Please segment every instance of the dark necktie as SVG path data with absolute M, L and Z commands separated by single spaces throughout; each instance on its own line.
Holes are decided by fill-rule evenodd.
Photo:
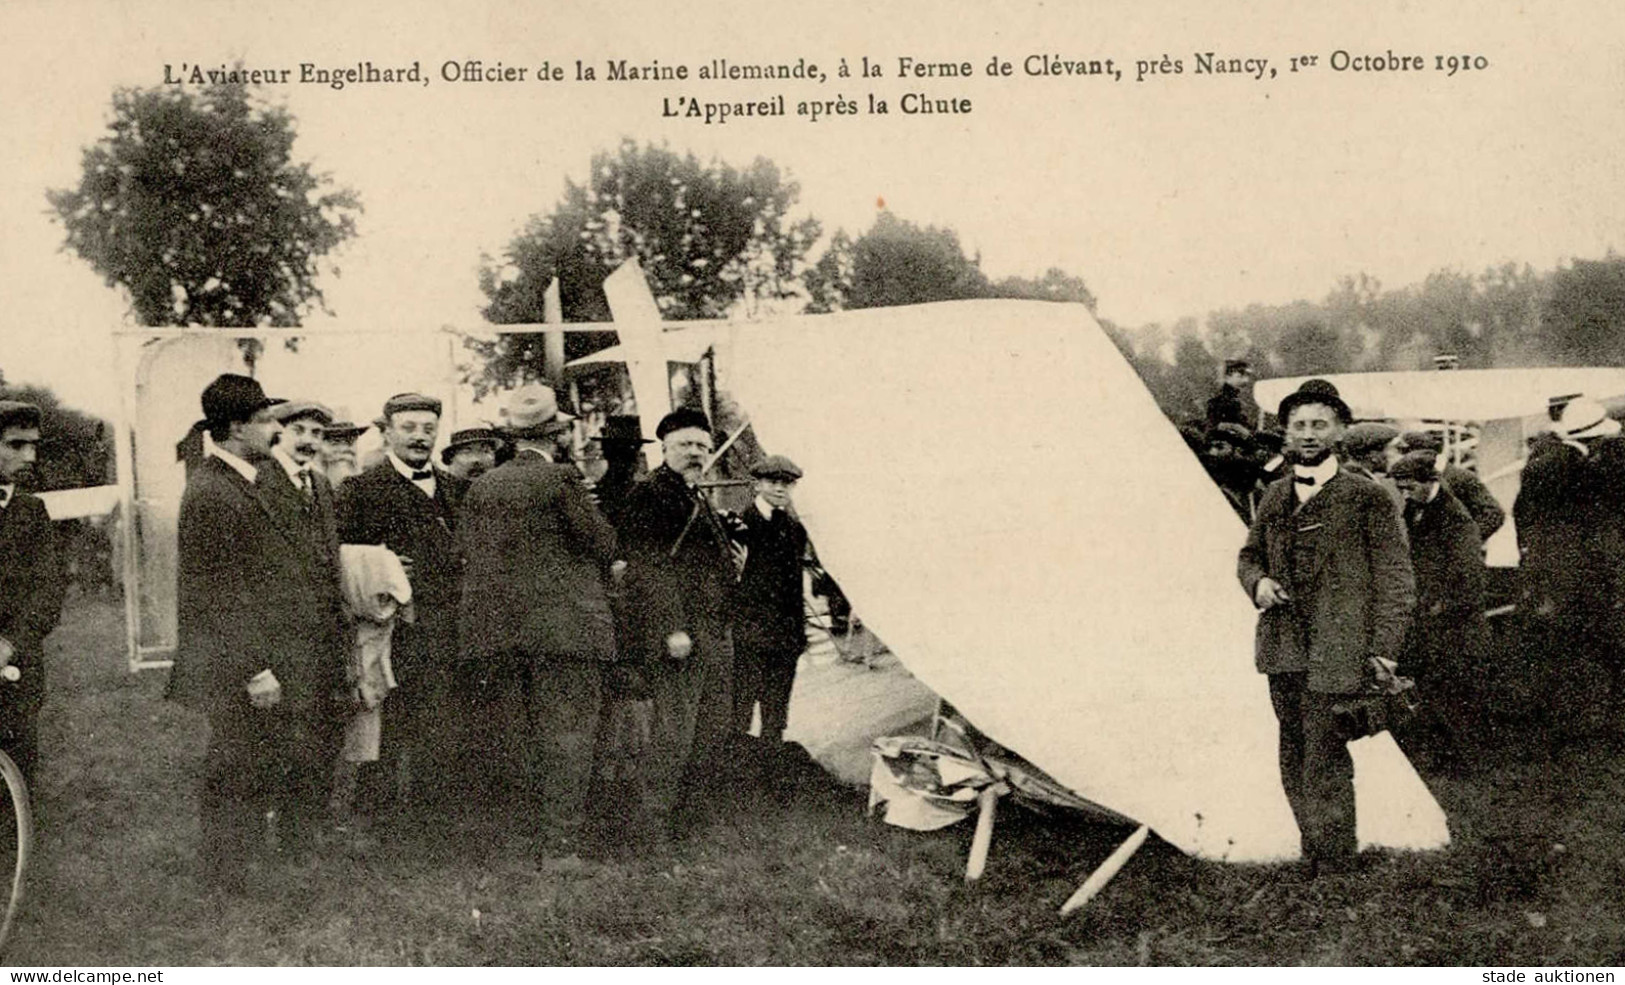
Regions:
M 301 492 L 307 501 L 313 500 L 313 482 L 311 474 L 308 470 L 303 469 L 299 471 Z
M 434 478 L 434 471 L 432 469 L 414 470 L 410 478 L 414 481 L 420 481 L 429 480 Z
M 1316 480 L 1314 476 L 1306 476 L 1294 474 L 1293 479 L 1294 483 L 1312 486 L 1316 485 Z

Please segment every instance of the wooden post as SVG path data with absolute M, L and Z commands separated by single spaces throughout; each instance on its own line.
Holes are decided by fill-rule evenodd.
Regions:
M 1060 915 L 1068 915 L 1086 904 L 1102 890 L 1143 844 L 1149 833 L 1147 825 L 1141 825 L 1088 877 L 1080 888 L 1061 906 Z
M 994 783 L 983 789 L 978 795 L 979 813 L 970 852 L 965 877 L 966 883 L 973 883 L 980 879 L 984 871 L 991 844 L 995 819 L 997 799 L 1003 791 L 1002 784 Z

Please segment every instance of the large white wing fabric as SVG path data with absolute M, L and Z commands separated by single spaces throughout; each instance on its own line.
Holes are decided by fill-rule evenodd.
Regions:
M 1295 857 L 1299 839 L 1276 772 L 1276 730 L 1265 679 L 1252 668 L 1253 609 L 1235 580 L 1236 555 L 1245 531 L 1137 377 L 1083 307 L 1043 302 L 977 301 L 863 311 L 733 327 L 718 349 L 719 369 L 769 450 L 789 454 L 805 468 L 797 505 L 824 559 L 870 624 L 923 682 L 948 698 L 982 729 L 1086 798 L 1146 824 L 1187 853 L 1213 859 L 1260 861 Z M 1401 848 L 1443 844 L 1443 816 L 1419 781 L 1383 785 L 1426 804 L 1395 804 L 1399 817 L 1424 819 L 1384 836 Z M 1362 774 L 1416 780 L 1408 763 L 1394 747 L 1381 767 Z
M 1585 394 L 1601 401 L 1625 395 L 1625 369 L 1606 367 L 1546 367 L 1533 368 L 1438 371 L 1398 371 L 1326 375 L 1321 377 L 1333 383 L 1356 417 L 1466 421 L 1524 417 L 1545 414 L 1550 398 Z M 1288 377 L 1259 381 L 1255 386 L 1255 397 L 1260 406 L 1273 413 L 1281 399 L 1311 377 Z

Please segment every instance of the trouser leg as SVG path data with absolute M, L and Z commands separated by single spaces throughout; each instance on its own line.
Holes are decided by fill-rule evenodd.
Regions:
M 583 826 L 592 776 L 593 752 L 602 699 L 601 670 L 596 662 L 584 660 L 560 660 L 538 663 L 532 674 L 530 714 L 535 741 L 534 754 L 536 786 L 542 823 L 551 835 L 575 836 Z
M 704 679 L 703 668 L 696 658 L 680 663 L 668 660 L 653 661 L 646 665 L 645 674 L 653 700 L 651 727 L 651 747 L 645 763 L 644 780 L 646 804 L 651 813 L 668 818 L 676 807 L 680 785 L 694 742 L 694 733 Z
M 265 815 L 275 781 L 275 764 L 264 754 L 275 745 L 270 712 L 248 708 L 234 714 L 211 715 L 211 729 L 198 791 L 200 837 L 199 859 L 205 881 L 240 887 L 250 861 L 264 843 Z
M 799 658 L 799 653 L 780 652 L 770 655 L 764 662 L 762 672 L 761 695 L 762 739 L 775 744 L 781 741 L 787 724 L 788 711 Z
M 1304 732 L 1302 703 L 1306 688 L 1306 673 L 1282 673 L 1268 675 L 1271 700 L 1278 722 L 1278 760 L 1282 785 L 1307 851 L 1307 825 L 1303 795 Z
M 1353 764 L 1348 748 L 1348 737 L 1331 709 L 1340 696 L 1304 691 L 1302 700 L 1303 716 L 1303 757 L 1301 787 L 1306 825 L 1302 827 L 1305 853 L 1320 860 L 1352 857 L 1357 849 Z
M 695 814 L 704 813 L 727 788 L 735 773 L 730 757 L 732 750 L 730 743 L 733 708 L 731 683 L 734 660 L 732 643 L 726 627 L 707 627 L 695 634 L 695 649 L 700 671 L 692 744 L 681 782 L 678 805 Z
M 738 645 L 735 649 L 732 681 L 733 731 L 742 735 L 749 734 L 756 705 L 761 696 L 764 682 L 764 653 L 756 646 Z

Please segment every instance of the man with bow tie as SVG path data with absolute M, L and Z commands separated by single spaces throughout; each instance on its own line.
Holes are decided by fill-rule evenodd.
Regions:
M 1388 494 L 1374 482 L 1341 467 L 1334 451 L 1353 415 L 1331 383 L 1311 379 L 1281 401 L 1278 414 L 1286 429 L 1285 449 L 1292 468 L 1267 489 L 1237 563 L 1241 584 L 1260 611 L 1256 637 L 1256 668 L 1268 676 L 1271 700 L 1279 722 L 1279 755 L 1283 786 L 1295 817 L 1311 872 L 1347 870 L 1353 865 L 1357 848 L 1352 761 L 1346 743 L 1359 735 L 1341 708 L 1374 688 L 1376 659 L 1398 661 L 1414 597 L 1413 574 L 1401 518 Z
M 33 474 L 40 437 L 41 412 L 34 404 L 0 399 L 0 667 L 13 666 L 21 673 L 15 683 L 0 683 L 0 747 L 10 755 L 30 782 L 34 782 L 37 756 L 37 716 L 45 695 L 43 640 L 57 624 L 61 608 L 63 581 L 53 527 L 43 502 L 24 488 Z
M 457 712 L 460 700 L 456 692 L 458 658 L 457 627 L 461 565 L 454 534 L 454 504 L 460 500 L 463 481 L 433 467 L 431 460 L 442 410 L 441 400 L 420 394 L 403 392 L 386 400 L 381 420 L 386 453 L 383 459 L 345 482 L 338 503 L 338 525 L 341 544 L 382 544 L 399 556 L 411 582 L 415 621 L 397 626 L 390 655 L 397 684 L 382 715 L 381 759 L 363 770 L 360 808 L 375 811 L 393 797 L 399 809 L 409 799 L 424 797 L 447 800 L 458 792 L 445 782 L 455 776 L 460 743 L 454 737 L 463 731 Z M 396 790 L 388 789 L 392 777 L 400 780 Z
M 803 567 L 808 545 L 807 530 L 790 511 L 793 487 L 803 474 L 796 464 L 784 455 L 770 455 L 751 467 L 756 493 L 755 501 L 740 514 L 737 538 L 745 545 L 746 555 L 740 578 L 734 622 L 734 729 L 743 735 L 749 732 L 755 707 L 760 704 L 761 738 L 775 748 L 782 741 L 798 659 L 806 648 Z

